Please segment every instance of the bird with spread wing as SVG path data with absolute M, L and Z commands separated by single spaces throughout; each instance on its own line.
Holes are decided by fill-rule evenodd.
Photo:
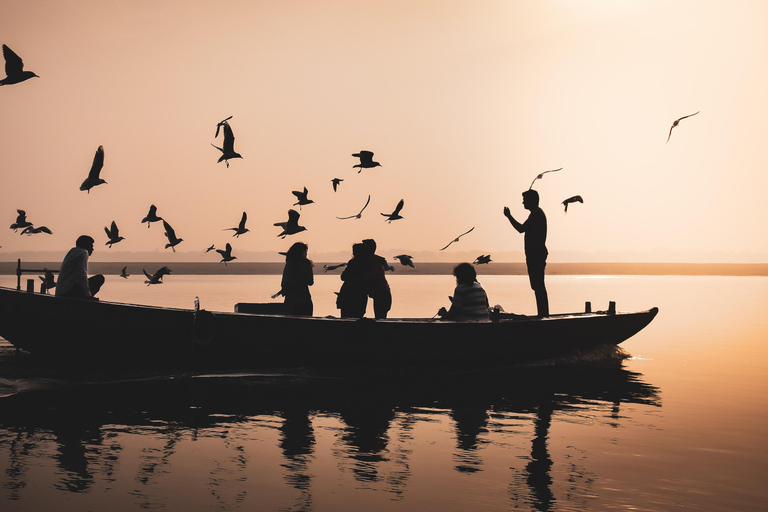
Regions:
M 471 229 L 465 232 L 458 236 L 450 242 L 444 247 L 440 249 L 441 251 L 447 249 L 452 243 L 457 242 L 458 242 L 461 237 L 473 231 L 474 227 L 471 228 Z

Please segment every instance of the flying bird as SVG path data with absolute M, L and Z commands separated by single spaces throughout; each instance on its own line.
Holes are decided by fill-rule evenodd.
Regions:
M 339 178 L 335 178 L 331 180 L 334 191 L 335 193 L 337 190 L 337 188 L 340 183 L 341 182 L 345 180 Z
M 44 276 L 38 276 L 41 280 L 45 287 L 45 291 L 50 290 L 56 287 L 56 282 L 54 278 L 53 272 L 44 267 Z
M 171 269 L 166 266 L 162 266 L 158 271 L 151 275 L 143 268 L 143 272 L 147 279 L 145 282 L 148 286 L 152 284 L 163 284 L 163 276 L 171 273 Z
M 234 232 L 233 237 L 238 237 L 243 234 L 249 231 L 249 229 L 245 227 L 247 216 L 246 212 L 243 212 L 241 219 L 238 226 L 230 228 L 226 228 L 223 230 L 233 230 Z M 213 249 L 212 245 L 206 252 L 207 252 Z
M 695 115 L 699 113 L 701 111 L 697 111 L 696 113 L 684 116 L 674 121 L 669 131 L 667 142 L 670 140 L 672 131 L 679 123 L 680 121 L 684 119 Z
M 87 178 L 83 182 L 80 187 L 80 191 L 90 191 L 91 188 L 98 185 L 108 183 L 99 176 L 104 164 L 104 151 L 103 146 L 99 146 L 95 154 L 92 165 Z
M 230 116 L 218 123 L 217 124 L 216 129 L 215 138 L 218 138 L 220 130 L 220 129 L 227 121 L 233 117 L 234 116 Z
M 175 246 L 182 242 L 184 240 L 181 238 L 177 238 L 174 229 L 163 219 L 163 224 L 165 231 L 165 235 L 168 239 L 169 243 L 165 245 L 166 249 L 170 247 L 175 253 Z
M 206 249 L 205 253 L 207 253 L 215 249 L 215 244 L 212 244 L 211 246 Z
M 326 272 L 335 270 L 339 268 L 344 267 L 348 264 L 345 263 L 340 263 L 342 264 L 332 265 L 324 265 L 324 273 Z
M 18 214 L 15 222 L 9 226 L 11 230 L 12 228 L 15 232 L 19 229 L 22 229 L 33 225 L 32 223 L 26 220 L 26 212 L 23 210 L 17 209 Z
M 488 255 L 481 255 L 477 257 L 473 264 L 477 265 L 482 264 L 487 264 L 493 260 L 491 260 L 491 256 L 490 254 Z
M 371 197 L 369 193 L 367 201 L 364 206 L 360 211 L 358 214 L 346 217 L 337 217 L 337 219 L 344 220 L 353 218 L 360 219 L 363 212 L 369 204 Z
M 461 237 L 469 233 L 474 230 L 474 227 L 471 228 L 471 229 L 465 232 L 458 236 L 448 244 L 440 250 L 444 250 L 452 244 L 452 243 L 457 242 L 458 242 Z
M 148 214 L 142 219 L 142 223 L 146 222 L 149 228 L 151 223 L 163 220 L 162 217 L 157 216 L 157 208 L 155 205 L 151 205 Z
M 3 44 L 2 48 L 5 61 L 5 66 L 6 78 L 0 80 L 0 86 L 5 85 L 9 85 L 19 83 L 33 77 L 39 77 L 31 71 L 23 71 L 23 62 L 21 58 L 7 46 Z
M 381 215 L 387 217 L 387 221 L 390 223 L 395 220 L 404 218 L 399 214 L 404 205 L 404 201 L 405 200 L 401 199 L 398 204 L 394 211 L 390 214 L 381 213 Z
M 562 167 L 557 169 L 545 171 L 537 175 L 532 182 L 529 188 L 529 190 L 533 188 L 532 187 L 536 180 L 544 178 L 543 177 L 543 175 L 548 173 L 555 172 L 562 170 L 563 169 Z
M 45 226 L 35 227 L 30 225 L 21 232 L 21 236 L 25 234 L 29 236 L 33 234 L 45 233 L 46 234 L 52 234 L 52 232 L 49 228 Z
M 302 231 L 306 230 L 306 227 L 298 225 L 298 222 L 300 215 L 299 213 L 292 209 L 288 210 L 288 221 L 275 223 L 273 225 L 282 227 L 283 231 L 279 234 L 277 236 L 284 238 L 288 235 L 296 234 Z
M 127 272 L 127 266 L 124 266 L 121 271 L 120 276 L 121 277 L 125 279 L 126 279 L 130 276 L 129 275 Z
M 359 168 L 358 174 L 365 168 L 371 168 L 376 167 L 382 165 L 380 163 L 372 160 L 374 153 L 366 150 L 363 150 L 357 153 L 351 155 L 360 159 L 360 163 L 352 167 L 355 168 Z
M 413 268 L 415 268 L 414 263 L 413 265 L 412 259 L 413 257 L 409 255 L 401 254 L 403 255 L 398 255 L 393 258 L 399 260 L 402 265 L 405 266 L 409 266 Z
M 580 195 L 576 195 L 576 196 L 571 197 L 564 200 L 561 204 L 563 204 L 565 213 L 567 213 L 569 203 L 570 204 L 576 202 L 583 203 L 583 199 Z
M 222 153 L 217 162 L 225 161 L 227 167 L 229 167 L 228 159 L 241 158 L 243 157 L 234 151 L 234 137 L 233 132 L 227 120 L 222 120 L 217 127 L 217 136 L 219 127 L 223 127 L 223 136 L 224 138 L 222 147 L 218 147 L 212 144 L 212 146 L 221 151 Z
M 309 204 L 314 203 L 314 201 L 307 198 L 308 192 L 307 188 L 304 186 L 303 191 L 292 191 L 292 194 L 295 195 L 298 200 L 293 206 L 299 205 L 301 210 L 301 206 Z
M 111 228 L 103 227 L 109 240 L 105 244 L 111 248 L 113 244 L 117 243 L 125 239 L 123 238 L 125 237 L 119 236 L 119 231 L 115 221 L 112 221 Z
M 232 248 L 231 245 L 227 243 L 224 250 L 219 249 L 215 250 L 222 256 L 222 260 L 220 262 L 224 262 L 226 267 L 228 262 L 233 260 L 237 258 L 231 255 Z

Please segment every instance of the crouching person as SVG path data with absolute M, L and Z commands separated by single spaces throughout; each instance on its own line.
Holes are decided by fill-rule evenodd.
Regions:
M 88 279 L 88 259 L 94 249 L 94 238 L 83 234 L 76 241 L 75 247 L 69 250 L 61 264 L 56 289 L 56 296 L 98 300 L 94 297 L 106 280 L 103 275 L 97 274 Z

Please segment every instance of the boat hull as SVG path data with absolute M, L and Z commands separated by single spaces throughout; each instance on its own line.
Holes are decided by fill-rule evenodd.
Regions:
M 525 317 L 503 318 L 498 321 L 456 322 L 428 319 L 350 319 L 212 312 L 71 299 L 0 288 L 0 335 L 17 347 L 37 356 L 87 364 L 106 364 L 148 367 L 161 365 L 230 367 L 324 366 L 497 366 L 556 356 L 601 345 L 617 345 L 637 333 L 652 321 L 658 310 L 627 313 L 583 313 L 535 319 Z

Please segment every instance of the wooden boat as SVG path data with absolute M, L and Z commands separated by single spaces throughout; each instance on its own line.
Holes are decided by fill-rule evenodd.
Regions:
M 103 301 L 72 299 L 0 287 L 0 335 L 18 348 L 37 356 L 71 364 L 130 366 L 136 368 L 164 366 L 204 366 L 233 368 L 291 366 L 500 366 L 565 354 L 601 345 L 617 345 L 643 329 L 657 315 L 657 308 L 639 312 L 608 311 L 555 315 L 543 318 L 498 314 L 492 320 L 459 322 L 430 319 L 346 319 L 330 317 L 301 317 L 276 314 L 245 313 L 245 304 L 233 313 L 147 306 Z

